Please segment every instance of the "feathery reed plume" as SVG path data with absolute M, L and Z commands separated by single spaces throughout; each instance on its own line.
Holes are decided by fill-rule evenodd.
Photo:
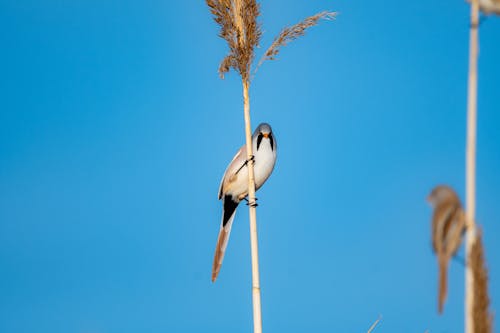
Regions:
M 492 327 L 493 317 L 489 310 L 490 299 L 488 292 L 488 270 L 487 270 L 482 239 L 482 232 L 478 229 L 476 241 L 473 244 L 469 258 L 470 260 L 469 264 L 471 268 L 473 276 L 475 294 L 473 300 L 473 311 L 474 333 L 490 333 L 493 331 Z
M 250 113 L 250 104 L 249 93 L 251 65 L 254 59 L 254 49 L 259 45 L 259 41 L 262 34 L 259 24 L 257 20 L 260 14 L 260 8 L 256 0 L 205 0 L 216 23 L 220 26 L 219 36 L 227 41 L 229 52 L 219 65 L 219 73 L 222 79 L 231 68 L 241 75 L 243 89 L 244 111 L 246 146 L 248 174 L 248 196 L 250 227 L 252 270 L 252 291 L 253 299 L 254 333 L 262 333 L 260 283 L 259 275 L 257 229 L 254 166 Z M 304 34 L 305 29 L 310 26 L 315 25 L 320 18 L 333 18 L 334 13 L 324 12 L 307 19 L 297 27 L 286 32 L 270 49 L 268 57 L 274 57 L 278 52 L 279 47 Z
M 476 239 L 475 212 L 475 203 L 476 181 L 475 177 L 476 169 L 477 104 L 477 78 L 478 44 L 479 12 L 479 0 L 472 0 L 471 5 L 470 23 L 469 60 L 468 88 L 467 107 L 467 132 L 466 155 L 466 218 L 467 228 L 465 246 L 465 256 L 467 264 L 465 271 L 465 322 L 464 324 L 466 333 L 475 333 L 473 317 L 473 301 L 475 292 L 474 287 L 474 277 L 470 265 L 470 256 L 473 245 Z
M 254 48 L 259 45 L 260 38 L 262 34 L 257 19 L 260 14 L 259 4 L 255 1 L 245 0 L 205 0 L 213 16 L 214 20 L 220 27 L 220 31 L 219 36 L 227 41 L 229 48 L 229 53 L 221 62 L 219 69 L 219 73 L 221 77 L 232 68 L 241 75 L 243 80 L 248 80 L 250 69 L 254 56 Z
M 336 12 L 323 11 L 312 16 L 308 17 L 302 21 L 290 27 L 285 27 L 275 39 L 271 45 L 266 51 L 259 61 L 255 71 L 260 67 L 265 60 L 275 60 L 279 52 L 281 47 L 286 46 L 290 42 L 304 35 L 305 35 L 307 29 L 317 24 L 320 19 L 331 20 L 335 19 L 336 15 Z

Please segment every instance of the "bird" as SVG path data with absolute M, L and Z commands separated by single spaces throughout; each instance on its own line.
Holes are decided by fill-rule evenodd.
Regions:
M 222 200 L 223 208 L 222 219 L 218 236 L 215 252 L 212 271 L 212 282 L 215 282 L 220 270 L 226 250 L 233 221 L 235 216 L 236 210 L 240 202 L 246 198 L 248 194 L 248 163 L 246 149 L 246 145 L 243 145 L 236 154 L 228 166 L 222 178 L 219 189 L 218 200 Z M 253 153 L 255 186 L 257 191 L 262 186 L 272 173 L 276 162 L 277 144 L 270 125 L 266 123 L 261 123 L 256 129 L 252 136 L 252 149 Z
M 478 0 L 479 4 L 479 7 L 482 12 L 487 15 L 492 14 L 500 15 L 500 0 Z M 471 3 L 471 0 L 466 0 L 470 3 Z
M 438 313 L 442 313 L 447 294 L 447 273 L 449 261 L 457 252 L 462 242 L 462 238 L 466 228 L 466 223 L 465 214 L 458 196 L 452 188 L 446 185 L 439 185 L 433 189 L 427 198 L 428 201 L 434 209 L 431 226 L 432 230 L 432 245 L 438 259 L 439 272 L 438 293 Z

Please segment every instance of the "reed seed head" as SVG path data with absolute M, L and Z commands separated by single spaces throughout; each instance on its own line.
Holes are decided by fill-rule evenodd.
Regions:
M 482 240 L 482 234 L 480 230 L 478 230 L 477 237 L 472 247 L 469 259 L 470 260 L 469 264 L 472 271 L 474 284 L 473 309 L 473 320 L 474 332 L 483 333 L 489 333 L 493 332 L 493 319 L 492 315 L 489 311 L 490 299 L 488 292 L 488 273 L 484 253 L 484 248 Z
M 219 36 L 227 41 L 229 49 L 229 53 L 222 61 L 219 67 L 219 73 L 221 77 L 232 68 L 241 75 L 243 80 L 248 81 L 251 67 L 254 57 L 254 48 L 259 45 L 260 38 L 262 34 L 259 23 L 257 21 L 260 14 L 259 4 L 254 0 L 206 0 L 215 21 L 220 27 Z
M 304 35 L 305 35 L 307 29 L 317 24 L 320 19 L 331 20 L 335 19 L 336 15 L 336 12 L 324 11 L 313 15 L 294 25 L 289 27 L 285 27 L 275 39 L 271 45 L 266 51 L 258 63 L 257 68 L 266 60 L 275 60 L 280 50 L 280 48 L 286 45 L 290 42 Z

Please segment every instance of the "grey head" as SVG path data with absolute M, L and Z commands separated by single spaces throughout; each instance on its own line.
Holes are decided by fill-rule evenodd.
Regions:
M 258 136 L 260 134 L 266 134 L 268 135 L 272 133 L 272 129 L 270 125 L 266 123 L 261 123 L 255 130 L 253 134 L 253 136 L 254 138 Z
M 276 142 L 272 132 L 272 129 L 270 125 L 266 123 L 261 123 L 256 129 L 253 134 L 253 140 L 256 140 L 256 146 L 258 151 L 260 147 L 263 140 L 268 140 L 272 150 L 276 150 Z
M 431 192 L 427 198 L 427 200 L 431 205 L 435 207 L 441 204 L 448 202 L 456 202 L 460 204 L 460 201 L 458 196 L 454 190 L 449 186 L 445 185 L 437 185 Z

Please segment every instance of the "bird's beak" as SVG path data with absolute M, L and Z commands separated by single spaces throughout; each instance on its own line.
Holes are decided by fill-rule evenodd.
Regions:
M 432 204 L 432 197 L 433 196 L 429 195 L 426 197 L 426 201 L 431 204 Z
M 264 133 L 262 134 L 264 138 L 268 138 L 269 137 L 269 133 Z

